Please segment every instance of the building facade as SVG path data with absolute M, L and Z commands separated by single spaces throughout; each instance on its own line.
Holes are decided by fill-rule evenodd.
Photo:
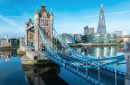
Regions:
M 11 41 L 8 41 L 7 43 L 7 39 L 0 39 L 0 47 L 11 47 L 12 45 L 11 46 Z
M 116 31 L 113 33 L 118 35 L 116 36 L 123 37 L 128 34 L 127 33 L 126 31 Z
M 103 34 L 107 33 L 106 30 L 105 19 L 103 7 L 103 5 L 102 3 L 100 11 L 98 24 L 97 33 L 105 33 Z
M 71 43 L 75 43 L 75 42 L 74 38 L 69 34 L 66 33 L 62 34 L 62 38 L 66 43 L 70 44 Z
M 76 42 L 80 42 L 78 41 L 82 42 L 82 34 L 74 34 L 74 38 Z
M 93 34 L 94 32 L 94 28 L 92 27 L 93 28 L 88 28 L 88 26 L 85 26 L 84 29 L 84 35 Z
M 83 41 L 86 41 L 87 44 L 88 40 L 87 35 L 83 35 L 82 38 Z
M 123 37 L 119 36 L 117 36 L 117 43 L 122 43 L 123 41 Z
M 115 34 L 102 34 L 96 33 L 94 34 L 89 34 L 88 37 L 88 43 L 116 43 L 117 39 L 117 35 Z
M 124 35 L 123 40 L 123 42 L 127 42 L 130 41 L 130 35 Z

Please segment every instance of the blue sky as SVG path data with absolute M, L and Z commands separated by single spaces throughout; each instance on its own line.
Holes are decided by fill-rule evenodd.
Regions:
M 99 14 L 101 5 L 102 3 L 104 7 L 105 18 L 107 31 L 108 33 L 112 33 L 115 31 L 127 31 L 128 34 L 130 34 L 130 0 L 0 0 L 0 38 L 4 37 L 7 33 L 11 38 L 18 37 L 24 37 L 25 28 L 24 27 L 25 22 L 28 21 L 29 17 L 33 19 L 35 10 L 37 7 L 38 6 L 39 11 L 44 1 L 45 6 L 46 4 L 46 9 L 49 11 L 51 11 L 51 7 L 52 8 L 54 16 L 54 26 L 57 31 L 59 34 L 63 33 L 78 34 L 82 34 L 84 33 L 84 29 L 83 29 L 87 24 L 89 27 L 93 27 L 95 28 L 95 32 L 97 31 L 98 19 Z

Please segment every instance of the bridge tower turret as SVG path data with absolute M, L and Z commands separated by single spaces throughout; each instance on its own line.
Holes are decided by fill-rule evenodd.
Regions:
M 50 24 L 52 27 L 53 23 L 53 16 L 52 7 L 51 9 L 50 20 Z
M 39 16 L 38 7 L 36 13 L 35 11 L 34 20 L 34 31 L 35 29 L 34 37 L 35 35 L 34 39 L 35 43 L 34 42 L 35 47 L 35 51 L 39 51 L 39 33 L 38 28 L 39 20 Z
M 26 41 L 28 41 L 28 37 L 27 28 L 27 21 L 25 24 L 25 45 L 28 46 L 28 42 Z

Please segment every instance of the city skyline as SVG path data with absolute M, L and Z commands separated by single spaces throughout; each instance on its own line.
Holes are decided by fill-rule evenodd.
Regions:
M 129 9 L 128 8 L 130 7 L 129 4 L 130 1 L 124 0 L 117 0 L 113 1 L 111 0 L 107 1 L 103 1 L 99 0 L 100 1 L 95 1 L 95 3 L 92 2 L 94 1 L 81 1 L 80 3 L 77 1 L 73 2 L 75 1 L 52 1 L 53 0 L 47 1 L 48 0 L 39 1 L 37 2 L 36 0 L 34 1 L 29 0 L 25 2 L 24 0 L 20 2 L 16 0 L 11 1 L 9 0 L 0 0 L 0 30 L 1 28 L 0 37 L 3 38 L 7 33 L 11 38 L 14 37 L 24 37 L 24 27 L 25 21 L 28 21 L 30 17 L 33 20 L 35 9 L 37 9 L 37 5 L 39 10 L 40 10 L 41 6 L 43 3 L 43 1 L 46 7 L 47 5 L 47 11 L 48 9 L 50 13 L 52 8 L 54 16 L 54 26 L 58 32 L 60 34 L 64 33 L 73 34 L 83 34 L 84 32 L 84 26 L 88 25 L 90 27 L 94 27 L 96 32 L 97 28 L 98 20 L 100 8 L 101 4 L 103 4 L 105 13 L 106 23 L 107 32 L 110 33 L 114 33 L 114 31 L 127 31 L 129 35 L 130 34 L 129 27 L 130 27 L 129 22 L 130 16 L 128 16 L 130 13 Z M 71 30 L 75 30 L 76 31 L 71 31 Z M 23 5 L 24 3 L 24 7 Z

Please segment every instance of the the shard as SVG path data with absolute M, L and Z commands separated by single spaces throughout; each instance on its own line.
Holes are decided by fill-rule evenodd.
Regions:
M 103 5 L 102 3 L 100 11 L 98 24 L 97 33 L 102 33 L 102 34 L 106 33 L 106 29 L 105 20 L 104 14 Z

